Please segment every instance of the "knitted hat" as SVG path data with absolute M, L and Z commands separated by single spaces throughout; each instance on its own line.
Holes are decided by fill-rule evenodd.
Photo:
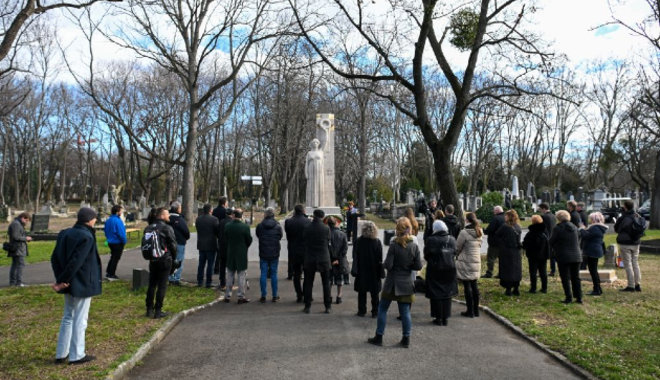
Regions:
M 448 230 L 447 226 L 446 225 L 442 220 L 434 220 L 432 228 L 434 233 L 439 231 L 443 231 L 447 232 Z
M 92 220 L 97 218 L 97 214 L 96 213 L 92 208 L 84 207 L 78 211 L 77 218 L 77 222 L 82 223 L 86 223 Z

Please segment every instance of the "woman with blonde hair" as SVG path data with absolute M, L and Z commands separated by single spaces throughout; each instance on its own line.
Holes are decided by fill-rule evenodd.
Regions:
M 519 286 L 522 276 L 521 250 L 521 235 L 522 231 L 517 212 L 512 209 L 506 212 L 504 217 L 505 221 L 503 225 L 499 227 L 495 234 L 500 249 L 499 256 L 499 267 L 500 285 L 505 288 L 505 295 L 510 296 L 512 295 L 519 296 Z
M 417 235 L 419 231 L 419 224 L 416 219 L 414 213 L 413 209 L 409 207 L 405 211 L 404 216 L 408 218 L 410 222 L 411 228 L 410 236 L 417 237 Z
M 353 260 L 351 273 L 355 278 L 354 285 L 354 289 L 358 294 L 358 309 L 357 316 L 364 316 L 366 313 L 367 292 L 371 295 L 371 315 L 373 319 L 377 316 L 379 300 L 379 293 L 381 289 L 381 276 L 384 272 L 382 265 L 382 244 L 378 238 L 378 231 L 376 225 L 370 221 L 365 221 L 362 227 L 362 232 L 360 237 L 356 241 L 353 247 L 352 260 Z
M 399 313 L 402 318 L 402 338 L 399 345 L 409 348 L 412 323 L 410 312 L 410 307 L 415 298 L 413 281 L 411 277 L 411 270 L 421 270 L 422 266 L 419 248 L 410 235 L 411 231 L 411 224 L 409 218 L 402 217 L 397 220 L 396 231 L 396 236 L 389 247 L 384 264 L 387 274 L 383 288 L 378 309 L 376 335 L 368 339 L 369 343 L 381 346 L 386 325 L 388 309 L 392 301 L 397 301 Z
M 589 228 L 580 228 L 579 232 L 582 242 L 583 249 L 582 250 L 584 256 L 586 256 L 586 263 L 592 279 L 593 289 L 588 295 L 598 296 L 602 295 L 602 289 L 600 285 L 600 280 L 597 267 L 599 258 L 604 255 L 604 245 L 603 238 L 608 229 L 604 222 L 604 215 L 600 212 L 594 212 L 589 215 Z
M 565 299 L 561 302 L 568 304 L 572 302 L 574 296 L 577 303 L 582 303 L 582 294 L 579 273 L 579 269 L 582 258 L 578 243 L 578 232 L 577 228 L 571 221 L 571 216 L 566 210 L 561 210 L 556 213 L 558 224 L 554 227 L 549 243 L 556 258 L 563 289 L 565 294 Z
M 523 247 L 528 260 L 529 267 L 530 281 L 531 286 L 529 292 L 536 293 L 537 285 L 537 272 L 541 280 L 541 293 L 547 293 L 547 262 L 549 255 L 548 237 L 546 234 L 546 227 L 540 215 L 533 215 L 531 219 L 532 223 L 529 227 L 529 231 L 526 235 L 523 241 Z
M 467 310 L 460 314 L 465 317 L 479 317 L 479 292 L 477 282 L 480 276 L 481 264 L 481 248 L 483 233 L 478 220 L 474 213 L 470 212 L 466 214 L 467 226 L 459 233 L 456 245 L 456 263 L 457 277 L 463 284 Z

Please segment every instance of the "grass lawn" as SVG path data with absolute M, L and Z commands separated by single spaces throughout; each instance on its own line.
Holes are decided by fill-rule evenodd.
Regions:
M 103 377 L 134 354 L 140 346 L 150 339 L 155 331 L 163 325 L 166 319 L 157 320 L 145 318 L 144 300 L 146 289 L 136 292 L 132 291 L 128 282 L 118 281 L 103 284 L 103 294 L 92 299 L 86 335 L 86 352 L 96 356 L 97 360 L 89 364 L 81 366 L 54 365 L 55 350 L 64 301 L 62 296 L 54 292 L 47 286 L 37 286 L 22 288 L 0 288 L 0 330 L 2 334 L 0 341 L 0 379 L 85 379 Z M 216 292 L 205 288 L 189 287 L 170 287 L 164 302 L 164 310 L 174 313 L 210 302 L 216 298 Z
M 657 321 L 660 314 L 660 255 L 643 254 L 639 256 L 642 275 L 642 293 L 622 293 L 618 289 L 626 286 L 626 275 L 624 269 L 616 269 L 618 280 L 613 284 L 601 284 L 605 294 L 599 297 L 583 296 L 584 305 L 575 304 L 565 305 L 559 302 L 564 298 L 559 277 L 550 278 L 548 294 L 528 294 L 529 280 L 526 260 L 523 256 L 523 278 L 520 297 L 506 297 L 497 280 L 479 280 L 483 303 L 552 349 L 562 353 L 572 362 L 584 368 L 599 378 L 610 379 L 656 379 L 660 377 L 660 326 Z M 660 238 L 660 230 L 648 231 L 645 239 Z M 584 293 L 591 291 L 591 282 L 583 281 L 582 288 Z M 612 243 L 616 235 L 607 235 L 608 243 Z M 485 259 L 481 264 L 485 272 Z
M 37 241 L 29 242 L 28 245 L 29 254 L 26 258 L 26 264 L 38 263 L 39 262 L 49 261 L 55 244 L 54 240 L 50 241 Z M 106 244 L 106 240 L 103 232 L 97 232 L 97 245 L 100 255 L 109 254 L 110 250 Z M 137 233 L 131 233 L 125 249 L 131 249 L 139 246 L 141 242 L 141 232 Z M 11 265 L 11 258 L 7 257 L 5 251 L 0 251 L 0 266 L 7 266 Z

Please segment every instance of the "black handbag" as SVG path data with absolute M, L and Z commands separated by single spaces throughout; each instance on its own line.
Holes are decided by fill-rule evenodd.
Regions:
M 13 252 L 17 251 L 17 247 L 16 243 L 12 242 L 3 242 L 2 249 L 10 253 Z

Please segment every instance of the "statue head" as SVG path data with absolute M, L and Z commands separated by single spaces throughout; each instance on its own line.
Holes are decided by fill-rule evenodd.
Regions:
M 320 145 L 320 141 L 318 139 L 314 138 L 311 142 L 310 146 L 315 150 L 318 150 Z

